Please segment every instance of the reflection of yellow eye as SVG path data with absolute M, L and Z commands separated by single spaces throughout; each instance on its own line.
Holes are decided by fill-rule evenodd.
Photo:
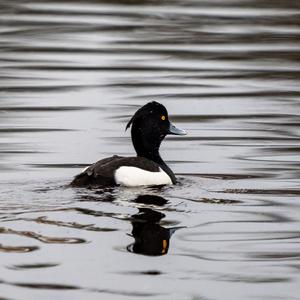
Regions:
M 167 240 L 163 240 L 162 243 L 162 252 L 160 253 L 165 254 L 167 249 L 168 244 Z
M 166 118 L 163 114 L 161 117 L 161 120 L 163 120 L 163 122 Z

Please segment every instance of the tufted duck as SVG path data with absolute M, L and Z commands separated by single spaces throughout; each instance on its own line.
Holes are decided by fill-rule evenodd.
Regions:
M 150 102 L 138 109 L 126 126 L 126 131 L 131 125 L 131 136 L 133 145 L 137 154 L 137 157 L 128 157 L 114 156 L 103 159 L 89 166 L 81 173 L 77 175 L 71 183 L 71 186 L 97 186 L 101 187 L 121 185 L 126 186 L 160 185 L 175 184 L 176 178 L 173 172 L 166 164 L 160 156 L 159 151 L 160 145 L 166 135 L 170 134 L 181 135 L 185 135 L 186 132 L 174 126 L 169 120 L 166 108 L 161 104 L 157 102 Z

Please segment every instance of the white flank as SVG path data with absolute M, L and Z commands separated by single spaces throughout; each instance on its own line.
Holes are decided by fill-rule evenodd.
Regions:
M 128 166 L 124 166 L 117 169 L 114 176 L 116 183 L 123 186 L 134 187 L 134 186 L 157 185 L 168 185 L 172 184 L 171 178 L 160 168 L 160 172 L 152 172 L 148 171 L 135 167 Z

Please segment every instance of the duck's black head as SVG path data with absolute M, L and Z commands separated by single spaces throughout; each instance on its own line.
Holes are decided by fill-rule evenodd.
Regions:
M 131 125 L 131 135 L 133 144 L 137 154 L 139 156 L 145 157 L 159 163 L 163 163 L 159 155 L 159 148 L 161 143 L 167 134 L 171 134 L 180 135 L 184 135 L 187 133 L 185 131 L 177 128 L 169 121 L 168 113 L 166 109 L 162 104 L 153 101 L 148 103 L 139 109 L 136 112 L 128 123 L 126 127 L 127 130 Z

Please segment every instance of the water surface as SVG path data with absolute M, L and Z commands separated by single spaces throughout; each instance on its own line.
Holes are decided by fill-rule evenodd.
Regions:
M 138 299 L 241 299 L 298 299 L 300 282 L 299 269 L 300 217 L 299 213 L 300 135 L 300 4 L 296 1 L 234 1 L 170 1 L 141 0 L 123 1 L 74 1 L 2 1 L 0 19 L 0 256 L 0 299 L 6 299 Z M 178 176 L 179 184 L 174 187 L 152 188 L 119 188 L 102 191 L 66 188 L 72 177 L 89 164 L 112 154 L 133 155 L 129 132 L 125 132 L 125 125 L 136 109 L 150 100 L 160 101 L 168 108 L 172 121 L 190 133 L 184 137 L 168 137 L 161 147 L 162 155 Z

